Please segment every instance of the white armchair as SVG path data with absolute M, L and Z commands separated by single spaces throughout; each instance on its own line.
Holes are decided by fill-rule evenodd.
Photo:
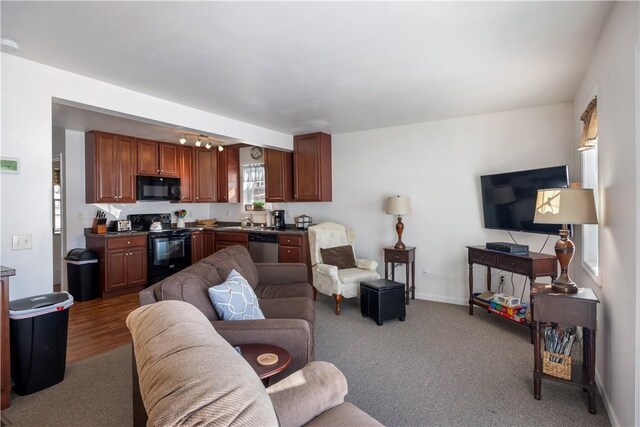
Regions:
M 335 314 L 340 315 L 340 305 L 343 298 L 358 297 L 360 292 L 360 282 L 367 280 L 376 280 L 380 278 L 376 270 L 378 263 L 372 260 L 358 259 L 355 255 L 355 232 L 341 224 L 330 222 L 325 222 L 308 228 L 313 281 L 313 286 L 320 293 L 335 297 Z M 354 248 L 355 268 L 338 269 L 336 266 L 323 263 L 321 249 L 333 248 L 348 245 Z

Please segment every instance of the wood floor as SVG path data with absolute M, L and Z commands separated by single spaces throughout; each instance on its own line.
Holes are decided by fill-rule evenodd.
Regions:
M 128 314 L 139 306 L 138 293 L 136 293 L 105 299 L 99 298 L 89 301 L 77 302 L 70 308 L 66 365 L 112 350 L 131 342 L 130 333 L 126 326 L 125 321 Z

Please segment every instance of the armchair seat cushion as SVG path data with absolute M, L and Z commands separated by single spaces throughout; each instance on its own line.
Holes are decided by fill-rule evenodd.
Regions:
M 338 270 L 338 276 L 343 284 L 358 283 L 362 281 L 369 280 L 375 280 L 379 278 L 378 272 L 356 268 L 351 268 L 349 269 Z

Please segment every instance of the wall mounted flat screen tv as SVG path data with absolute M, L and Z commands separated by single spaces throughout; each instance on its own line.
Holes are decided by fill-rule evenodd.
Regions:
M 483 206 L 484 224 L 485 228 L 548 234 L 557 234 L 561 227 L 561 224 L 533 224 L 537 189 L 548 188 L 563 188 L 569 186 L 568 166 L 560 166 L 481 176 L 481 185 Z

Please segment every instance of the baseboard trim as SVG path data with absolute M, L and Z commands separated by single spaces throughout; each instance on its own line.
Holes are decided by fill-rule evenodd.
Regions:
M 604 404 L 606 410 L 610 421 L 612 426 L 618 426 L 622 425 L 619 420 L 611 404 L 611 401 L 606 390 L 602 385 L 602 381 L 598 371 L 596 370 L 595 378 L 597 387 Z
M 468 299 L 453 297 L 448 297 L 439 295 L 422 293 L 416 293 L 416 299 L 426 300 L 430 301 L 446 303 L 460 305 L 468 305 Z

